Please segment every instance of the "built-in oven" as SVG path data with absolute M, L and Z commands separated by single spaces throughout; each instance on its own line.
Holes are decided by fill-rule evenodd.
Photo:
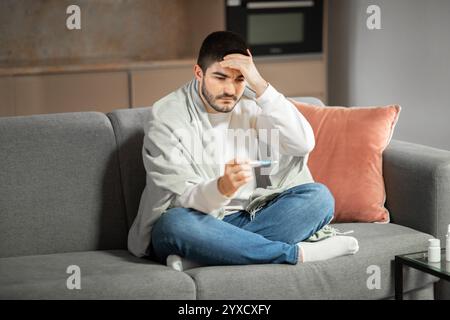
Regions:
M 276 55 L 285 54 L 318 53 L 322 53 L 323 25 L 323 0 L 285 0 L 281 1 L 255 0 L 226 0 L 226 26 L 227 30 L 235 32 L 243 36 L 254 55 Z

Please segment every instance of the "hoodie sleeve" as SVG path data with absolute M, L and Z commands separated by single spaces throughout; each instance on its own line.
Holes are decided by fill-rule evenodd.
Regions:
M 227 197 L 220 192 L 218 188 L 218 177 L 195 185 L 189 186 L 176 200 L 174 205 L 186 208 L 191 208 L 208 214 L 215 210 L 219 209 L 224 206 L 228 204 L 231 200 L 231 198 Z
M 257 117 L 256 124 L 256 129 L 268 129 L 267 136 L 270 136 L 270 130 L 274 129 L 278 130 L 279 144 L 279 153 L 292 156 L 304 156 L 311 152 L 315 146 L 315 140 L 313 131 L 311 125 L 296 107 L 282 94 L 277 91 L 274 87 L 269 84 L 267 88 L 261 96 L 255 100 L 261 109 L 261 111 Z M 265 135 L 259 138 L 270 145 L 270 139 L 265 139 Z

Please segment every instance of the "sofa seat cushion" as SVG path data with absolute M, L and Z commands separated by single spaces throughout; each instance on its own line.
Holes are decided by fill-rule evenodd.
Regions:
M 431 236 L 400 225 L 390 224 L 356 223 L 344 223 L 333 225 L 341 231 L 354 230 L 353 236 L 359 240 L 359 251 L 355 255 L 345 256 L 323 261 L 292 265 L 284 264 L 274 265 L 270 264 L 239 266 L 215 266 L 195 268 L 185 271 L 195 279 L 197 290 L 197 299 L 373 299 L 384 299 L 394 296 L 394 268 L 393 260 L 395 255 L 426 250 L 428 240 Z M 422 288 L 439 279 L 408 267 L 404 267 L 404 292 Z M 380 277 L 379 288 L 368 289 L 367 283 L 378 284 L 372 280 L 375 274 L 373 270 L 379 270 Z
M 193 280 L 187 274 L 170 269 L 164 266 L 145 259 L 140 259 L 133 256 L 125 250 L 112 250 L 108 251 L 92 251 L 16 257 L 0 258 L 0 299 L 195 299 L 195 286 Z M 67 280 L 73 273 L 65 273 L 69 265 L 79 265 L 81 276 L 81 289 L 68 289 L 66 284 Z

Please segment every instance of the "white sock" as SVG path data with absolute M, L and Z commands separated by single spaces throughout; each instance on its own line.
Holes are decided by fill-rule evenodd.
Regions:
M 201 266 L 201 265 L 197 263 L 179 256 L 177 255 L 169 255 L 166 260 L 166 262 L 167 266 L 172 268 L 177 271 L 181 271 Z
M 339 256 L 355 254 L 359 249 L 358 241 L 356 238 L 349 236 L 334 236 L 317 242 L 303 242 L 297 243 L 297 245 L 301 251 L 301 261 L 298 262 L 309 262 L 323 260 L 334 258 Z

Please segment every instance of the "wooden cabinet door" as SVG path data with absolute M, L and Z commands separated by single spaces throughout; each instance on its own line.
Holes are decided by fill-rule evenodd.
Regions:
M 132 103 L 133 107 L 144 107 L 154 105 L 152 104 L 166 95 L 174 91 L 189 81 L 194 77 L 193 69 L 195 65 L 184 65 L 186 66 L 171 67 L 167 67 L 132 71 L 131 79 Z
M 280 92 L 289 97 L 310 96 L 319 98 L 323 101 L 326 100 L 326 64 L 320 59 L 304 59 L 306 60 L 266 61 L 254 61 L 262 76 L 268 81 Z
M 97 73 L 79 73 L 48 75 L 24 76 L 18 76 L 14 78 L 16 97 L 16 115 L 24 115 L 65 112 L 91 111 L 108 112 L 120 108 L 129 108 L 128 77 L 126 72 L 99 72 Z
M 15 104 L 14 97 L 15 93 L 13 77 L 0 77 L 0 116 L 15 116 Z

